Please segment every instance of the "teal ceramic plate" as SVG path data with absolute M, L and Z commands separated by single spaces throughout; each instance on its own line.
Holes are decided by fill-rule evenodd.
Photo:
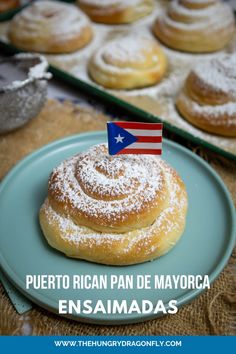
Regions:
M 143 298 L 155 303 L 160 299 L 167 305 L 171 299 L 177 299 L 179 307 L 187 303 L 200 294 L 201 290 L 176 289 L 156 290 L 136 290 L 132 289 L 114 290 L 109 289 L 93 290 L 25 290 L 25 274 L 66 274 L 71 276 L 75 274 L 106 275 L 112 274 L 117 275 L 148 275 L 208 274 L 211 282 L 216 278 L 225 266 L 233 248 L 235 240 L 235 223 L 234 208 L 228 192 L 222 181 L 210 167 L 201 159 L 186 149 L 170 141 L 165 141 L 163 145 L 163 158 L 169 162 L 179 173 L 186 184 L 189 200 L 189 205 L 186 229 L 181 239 L 171 252 L 157 260 L 133 266 L 123 267 L 105 266 L 68 258 L 48 246 L 41 232 L 38 221 L 38 211 L 47 193 L 47 183 L 49 175 L 52 169 L 67 157 L 106 140 L 106 132 L 98 132 L 74 136 L 60 140 L 46 146 L 30 155 L 20 162 L 7 176 L 1 185 L 0 192 L 0 262 L 3 270 L 18 289 L 34 302 L 54 312 L 58 312 L 58 299 L 75 300 L 82 300 L 90 299 L 95 302 L 101 298 L 105 304 L 107 299 L 125 299 L 129 302 L 135 299 L 140 303 Z M 137 322 L 157 317 L 156 314 L 100 314 L 94 314 L 73 316 L 76 320 L 104 324 L 117 324 Z

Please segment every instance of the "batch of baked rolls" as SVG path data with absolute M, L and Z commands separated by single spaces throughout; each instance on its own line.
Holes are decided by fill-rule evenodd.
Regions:
M 121 265 L 134 264 L 154 259 L 169 251 L 176 243 L 183 233 L 185 225 L 187 209 L 187 195 L 184 183 L 175 171 L 159 158 L 152 156 L 133 155 L 109 156 L 106 145 L 102 144 L 66 160 L 53 171 L 49 180 L 48 195 L 40 211 L 40 224 L 48 243 L 68 256 L 105 264 Z M 116 90 L 133 90 L 160 85 L 166 78 L 169 64 L 166 49 L 171 50 L 177 53 L 190 53 L 194 56 L 219 52 L 218 56 L 206 56 L 205 60 L 194 61 L 194 65 L 182 82 L 182 86 L 175 98 L 175 106 L 182 118 L 197 128 L 218 136 L 236 137 L 236 54 L 231 54 L 224 51 L 235 35 L 235 19 L 233 11 L 226 2 L 219 0 L 168 0 L 164 11 L 157 12 L 147 33 L 131 31 L 106 41 L 93 50 L 87 61 L 87 72 L 91 80 L 105 89 Z M 158 6 L 158 0 L 79 0 L 72 4 L 55 1 L 37 1 L 24 9 L 14 17 L 9 26 L 8 37 L 12 44 L 24 50 L 56 55 L 73 53 L 88 49 L 97 34 L 94 26 L 113 26 L 131 28 L 133 24 L 152 15 L 154 6 Z
M 177 173 L 159 157 L 150 155 L 123 155 L 109 156 L 106 144 L 101 144 L 91 148 L 87 151 L 76 155 L 61 163 L 51 174 L 48 187 L 48 195 L 40 211 L 39 217 L 42 230 L 49 244 L 53 247 L 71 257 L 112 265 L 128 265 L 148 261 L 161 256 L 170 250 L 176 243 L 183 233 L 185 227 L 187 208 L 187 195 L 184 183 Z
M 125 34 L 104 42 L 92 52 L 87 62 L 87 73 L 92 81 L 105 89 L 118 90 L 131 90 L 155 86 L 163 82 L 166 78 L 168 70 L 168 59 L 165 48 L 180 52 L 191 53 L 195 55 L 222 51 L 230 42 L 235 34 L 235 20 L 233 10 L 226 2 L 219 0 L 173 0 L 168 2 L 166 9 L 155 16 L 149 33 L 135 32 L 131 30 Z M 42 1 L 35 2 L 16 15 L 11 22 L 8 33 L 9 40 L 16 46 L 24 50 L 50 54 L 59 54 L 72 53 L 84 50 L 90 46 L 97 34 L 93 23 L 109 26 L 131 26 L 138 21 L 143 21 L 152 14 L 155 2 L 158 10 L 158 0 L 77 0 L 74 5 L 57 1 Z M 176 109 L 182 117 L 194 126 L 204 131 L 221 136 L 236 137 L 235 96 L 235 54 L 229 54 L 225 56 L 208 58 L 196 64 L 182 86 L 181 92 L 176 97 Z

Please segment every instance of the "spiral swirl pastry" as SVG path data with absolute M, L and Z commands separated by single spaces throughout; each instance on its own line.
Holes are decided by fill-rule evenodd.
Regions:
M 165 253 L 177 242 L 184 229 L 187 204 L 187 197 L 184 185 L 179 176 L 162 159 L 149 155 L 125 155 L 109 156 L 105 144 L 95 146 L 85 152 L 72 157 L 60 164 L 51 174 L 48 187 L 48 196 L 40 211 L 40 223 L 44 234 L 50 245 L 63 252 L 69 256 L 107 264 L 134 264 L 155 258 Z
M 223 55 L 219 58 L 200 63 L 190 72 L 184 86 L 177 99 L 176 105 L 181 115 L 194 125 L 208 132 L 225 136 L 229 136 L 236 137 L 236 54 L 232 55 Z
M 153 8 L 153 0 L 102 0 L 104 1 L 96 0 L 76 0 L 81 9 L 94 21 L 100 23 L 111 24 L 115 24 L 130 23 L 135 21 L 147 15 L 152 12 Z
M 218 0 L 173 0 L 170 4 L 166 12 L 162 17 L 158 17 L 154 24 L 154 33 L 163 43 L 172 48 L 182 51 L 200 53 L 217 51 L 223 48 L 228 44 L 232 37 L 235 29 L 234 18 L 233 12 L 229 5 Z
M 92 39 L 92 31 L 90 23 L 86 15 L 81 12 L 76 6 L 55 1 L 38 1 L 27 7 L 14 17 L 10 24 L 8 36 L 12 44 L 24 50 L 33 51 L 44 53 L 68 53 L 73 52 L 85 46 Z
M 95 82 L 105 87 L 115 89 L 129 89 L 143 87 L 153 85 L 161 80 L 165 73 L 167 68 L 167 60 L 165 55 L 159 45 L 150 37 L 130 35 L 127 37 L 118 38 L 107 43 L 96 51 L 89 63 L 88 70 L 90 75 Z

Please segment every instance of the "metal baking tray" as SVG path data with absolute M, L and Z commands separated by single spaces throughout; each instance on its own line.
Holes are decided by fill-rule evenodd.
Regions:
M 156 115 L 138 107 L 117 96 L 110 91 L 104 89 L 93 84 L 87 80 L 84 80 L 58 67 L 54 65 L 50 65 L 50 70 L 55 77 L 67 83 L 78 90 L 81 95 L 81 93 L 92 99 L 94 98 L 104 104 L 108 107 L 111 106 L 117 113 L 117 118 L 120 118 L 121 112 L 123 118 L 127 113 L 127 119 L 137 120 L 138 121 L 159 122 L 163 122 L 165 129 L 182 137 L 183 138 L 196 144 L 207 148 L 222 156 L 229 158 L 236 161 L 236 153 L 219 147 L 217 143 L 212 143 L 205 140 L 201 137 L 194 135 L 187 131 Z M 19 50 L 3 40 L 0 40 L 0 52 L 7 54 L 14 54 L 19 52 Z M 71 3 L 71 0 L 66 1 Z
M 105 103 L 109 108 L 109 105 L 112 106 L 112 111 L 117 111 L 116 116 L 120 117 L 121 114 L 124 119 L 127 113 L 127 119 L 138 121 L 151 122 L 163 122 L 165 129 L 183 138 L 217 153 L 222 156 L 236 161 L 236 155 L 230 152 L 224 150 L 215 145 L 211 144 L 200 138 L 195 136 L 163 120 L 159 117 L 151 113 L 147 112 L 116 97 L 105 91 L 91 85 L 73 76 L 62 70 L 50 65 L 49 70 L 55 77 L 63 81 L 68 84 L 77 89 L 80 94 L 84 94 L 88 99 L 94 100 L 92 99 L 100 100 L 103 105 Z M 13 46 L 0 41 L 0 52 L 4 53 L 9 55 L 19 53 L 19 51 Z

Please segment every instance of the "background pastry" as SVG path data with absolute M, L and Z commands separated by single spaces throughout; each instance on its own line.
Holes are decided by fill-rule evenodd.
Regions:
M 204 0 L 200 1 L 194 0 L 173 0 L 170 4 L 165 14 L 157 18 L 154 24 L 154 33 L 163 43 L 172 48 L 183 51 L 190 52 L 213 52 L 222 49 L 228 44 L 232 37 L 235 28 L 234 23 L 234 17 L 233 12 L 229 5 L 218 0 Z
M 20 1 L 18 0 L 0 0 L 0 13 L 7 11 L 8 11 L 17 7 L 20 6 Z
M 236 55 L 224 55 L 217 59 L 213 59 L 199 64 L 192 70 L 188 76 L 183 89 L 179 95 L 176 104 L 180 114 L 194 125 L 209 132 L 221 135 L 236 137 Z
M 130 23 L 135 21 L 142 17 L 148 15 L 153 9 L 153 0 L 107 0 L 103 1 L 95 0 L 77 0 L 78 3 L 82 10 L 86 12 L 87 14 L 93 21 L 102 23 L 111 24 L 115 24 Z
M 15 16 L 11 22 L 8 35 L 11 42 L 16 46 L 25 50 L 46 53 L 69 53 L 78 50 L 87 44 L 92 39 L 92 31 L 90 23 L 88 19 L 76 6 L 56 1 L 37 1 Z
M 184 184 L 176 172 L 158 157 L 149 155 L 121 155 L 113 157 L 109 156 L 105 143 L 93 147 L 87 152 L 79 154 L 65 161 L 52 172 L 49 182 L 48 196 L 40 211 L 40 223 L 44 234 L 50 245 L 71 257 L 80 258 L 99 263 L 118 265 L 135 264 L 156 258 L 169 251 L 175 244 L 182 234 L 184 229 L 187 206 L 187 197 Z
M 153 85 L 161 80 L 165 73 L 167 68 L 167 60 L 165 55 L 159 45 L 151 37 L 137 36 L 131 35 L 127 37 L 118 38 L 107 43 L 95 52 L 89 63 L 88 70 L 92 79 L 104 87 L 116 89 L 129 89 Z

